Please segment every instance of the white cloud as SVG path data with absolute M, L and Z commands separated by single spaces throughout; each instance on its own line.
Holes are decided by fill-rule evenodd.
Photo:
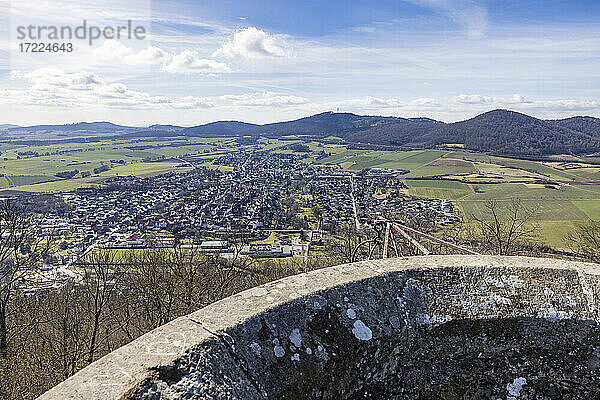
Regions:
M 212 74 L 230 72 L 230 68 L 227 64 L 213 60 L 200 58 L 197 51 L 186 50 L 174 56 L 169 63 L 163 65 L 162 70 L 173 73 L 183 73 L 192 72 L 206 74 Z
M 325 110 L 333 110 L 339 107 L 342 111 L 373 115 L 426 116 L 438 119 L 453 120 L 469 117 L 496 108 L 507 108 L 537 116 L 553 118 L 600 111 L 600 101 L 592 99 L 529 98 L 519 94 L 504 96 L 493 96 L 481 94 L 462 94 L 454 97 L 438 98 L 425 97 L 419 98 L 365 96 L 360 98 L 342 98 L 316 102 L 296 94 L 268 91 L 258 91 L 241 94 L 215 95 L 211 97 L 199 97 L 189 90 L 188 95 L 177 97 L 162 94 L 158 95 L 130 88 L 124 82 L 108 79 L 90 71 L 68 72 L 51 68 L 41 68 L 30 72 L 14 71 L 11 75 L 15 87 L 22 88 L 0 90 L 0 104 L 35 106 L 35 110 L 57 110 L 76 113 L 104 111 L 113 113 L 118 110 L 138 110 L 152 112 L 162 112 L 172 116 L 172 110 L 199 110 L 211 108 L 211 119 L 237 119 L 255 122 L 274 120 L 267 115 L 277 115 L 276 120 L 313 114 Z M 191 112 L 185 115 L 205 115 Z M 197 123 L 190 116 L 189 123 Z
M 400 107 L 404 105 L 404 102 L 396 98 L 390 98 L 386 99 L 378 98 L 370 96 L 367 96 L 363 99 L 354 100 L 357 105 L 374 106 L 396 107 Z
M 96 3 L 85 0 L 37 0 L 34 2 L 25 2 L 15 1 L 10 3 L 10 12 L 13 19 L 13 23 L 30 23 L 33 18 L 45 21 L 51 21 L 51 23 L 57 25 L 65 23 L 74 24 L 81 24 L 84 19 L 104 22 L 110 20 L 115 20 L 126 21 L 130 19 L 133 21 L 146 21 L 150 22 L 152 15 L 151 9 L 149 1 L 132 1 L 128 3 L 116 0 L 106 0 L 101 3 Z
M 207 108 L 211 108 L 215 106 L 209 99 L 203 97 L 187 96 L 182 98 L 179 102 L 173 104 L 173 108 L 182 109 L 190 109 Z
M 600 101 L 587 100 L 563 99 L 561 100 L 552 100 L 532 102 L 528 103 L 533 107 L 542 109 L 546 110 L 567 111 L 577 111 L 598 110 L 600 107 Z
M 105 61 L 116 60 L 128 65 L 161 65 L 161 69 L 166 72 L 173 73 L 191 73 L 214 74 L 230 72 L 229 66 L 224 63 L 209 59 L 204 59 L 200 57 L 197 51 L 189 50 L 185 50 L 177 54 L 171 54 L 156 46 L 150 46 L 135 53 L 130 47 L 128 47 L 116 40 L 105 40 L 101 47 L 94 49 L 93 54 L 95 58 Z
M 519 94 L 515 94 L 510 97 L 503 97 L 487 96 L 476 94 L 465 94 L 456 96 L 451 99 L 451 102 L 470 105 L 487 105 L 492 107 L 495 106 L 518 105 L 530 105 L 537 103 L 531 100 L 530 100 Z
M 497 104 L 498 105 L 533 104 L 534 102 L 525 98 L 525 97 L 519 94 L 514 94 L 513 96 L 506 98 L 500 97 L 486 96 L 475 94 L 462 94 L 464 95 L 459 95 L 452 98 L 452 102 L 473 105 L 481 104 L 484 105 L 486 104 L 491 105 Z
M 283 95 L 268 91 L 266 92 L 260 92 L 237 95 L 225 95 L 221 97 L 224 99 L 230 101 L 235 105 L 246 106 L 269 106 L 276 107 L 300 105 L 309 103 L 309 100 L 303 97 L 291 95 Z
M 206 98 L 188 96 L 177 99 L 165 96 L 155 96 L 145 92 L 130 89 L 124 84 L 119 82 L 109 83 L 95 73 L 85 72 L 67 73 L 57 69 L 42 68 L 28 73 L 16 71 L 10 75 L 15 79 L 25 81 L 30 85 L 23 89 L 12 89 L 0 90 L 0 101 L 7 104 L 18 104 L 70 108 L 76 109 L 92 106 L 102 106 L 114 108 L 131 108 L 140 109 L 167 108 L 208 108 L 214 105 Z
M 464 94 L 462 95 L 455 96 L 452 100 L 457 103 L 468 104 L 490 104 L 495 101 L 493 97 L 484 96 L 480 95 L 470 95 Z
M 17 70 L 11 72 L 11 78 L 16 79 L 24 79 L 32 83 L 37 87 L 47 87 L 51 86 L 62 87 L 68 87 L 72 89 L 84 89 L 96 85 L 101 85 L 105 83 L 104 80 L 95 73 L 83 71 L 70 74 L 64 74 L 61 70 L 47 67 L 43 67 L 30 72 L 25 72 Z
M 167 62 L 172 56 L 168 53 L 158 47 L 154 46 L 149 46 L 149 47 L 138 52 L 130 55 L 126 57 L 125 62 L 135 65 L 142 64 L 158 64 Z
M 437 99 L 431 98 L 419 98 L 412 100 L 409 104 L 410 106 L 431 107 L 437 107 L 441 106 Z
M 363 109 L 390 108 L 395 108 L 403 106 L 404 102 L 399 99 L 395 98 L 379 98 L 371 96 L 366 96 L 362 98 L 347 99 L 336 102 L 331 103 L 331 107 L 347 107 Z
M 514 94 L 513 96 L 508 99 L 506 99 L 507 104 L 530 104 L 534 102 L 530 100 L 519 94 Z
M 337 103 L 333 103 L 333 106 L 350 107 L 356 107 L 368 110 L 372 110 L 388 108 L 409 108 L 420 107 L 424 108 L 435 107 L 439 107 L 440 105 L 437 99 L 431 98 L 419 98 L 411 100 L 403 100 L 396 98 L 379 98 L 371 96 L 365 96 L 364 98 L 348 99 Z
M 476 38 L 484 36 L 488 25 L 488 17 L 487 10 L 483 7 L 477 4 L 476 0 L 404 0 L 411 3 L 430 8 L 450 18 L 456 23 L 466 28 L 469 37 Z
M 227 42 L 223 46 L 213 53 L 213 57 L 223 56 L 230 58 L 241 57 L 249 59 L 256 59 L 274 57 L 288 57 L 289 54 L 282 44 L 283 38 L 271 35 L 255 27 L 248 27 L 241 31 L 235 33 L 232 39 Z
M 531 100 L 519 94 L 515 94 L 509 97 L 486 96 L 474 94 L 462 95 L 456 96 L 450 99 L 450 103 L 473 106 L 479 106 L 486 110 L 494 108 L 517 108 L 524 111 L 530 110 L 541 111 L 555 111 L 559 112 L 592 110 L 600 108 L 600 102 L 593 100 L 560 99 L 548 100 Z
M 376 28 L 372 26 L 360 26 L 353 29 L 355 32 L 366 33 L 374 33 L 376 30 Z
M 122 59 L 127 56 L 131 55 L 132 49 L 126 46 L 121 42 L 117 40 L 105 40 L 101 46 L 94 49 L 93 54 L 94 58 L 105 61 L 116 59 Z

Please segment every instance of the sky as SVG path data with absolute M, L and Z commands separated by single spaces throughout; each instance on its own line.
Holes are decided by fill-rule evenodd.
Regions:
M 397 0 L 393 1 L 337 0 L 324 1 L 264 0 L 161 0 L 102 1 L 96 4 L 80 0 L 4 0 L 0 4 L 0 123 L 26 125 L 88 121 L 106 121 L 130 125 L 170 124 L 189 126 L 220 120 L 237 120 L 260 123 L 288 120 L 325 111 L 351 112 L 360 114 L 434 118 L 448 122 L 462 120 L 496 108 L 510 109 L 543 118 L 561 118 L 577 115 L 600 116 L 600 3 L 596 0 Z M 86 39 L 48 37 L 50 27 L 74 29 L 84 23 L 102 29 L 128 25 L 144 28 L 143 38 L 131 37 Z M 20 51 L 30 42 L 70 45 L 74 50 L 38 53 Z M 18 35 L 32 25 L 33 37 Z M 36 37 L 38 27 L 45 27 L 40 37 Z

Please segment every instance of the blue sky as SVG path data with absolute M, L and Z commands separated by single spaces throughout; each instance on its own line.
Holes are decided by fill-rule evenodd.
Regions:
M 328 110 L 395 116 L 426 116 L 453 122 L 495 108 L 507 108 L 546 118 L 586 115 L 600 116 L 600 1 L 431 0 L 381 1 L 273 1 L 269 0 L 173 1 L 123 1 L 109 0 L 98 6 L 82 0 L 37 0 L 34 4 L 14 0 L 7 10 L 2 10 L 4 22 L 0 68 L 0 123 L 31 124 L 102 120 L 138 125 L 157 123 L 192 125 L 223 119 L 268 122 L 290 119 Z M 72 40 L 73 53 L 37 54 L 19 52 L 18 26 L 80 25 L 83 20 L 98 26 L 120 25 L 130 19 L 147 29 L 145 40 L 97 39 L 91 47 L 83 40 Z

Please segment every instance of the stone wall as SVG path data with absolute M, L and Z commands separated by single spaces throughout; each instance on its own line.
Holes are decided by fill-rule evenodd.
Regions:
M 598 339 L 598 308 L 600 296 L 600 265 L 520 257 L 454 256 L 426 256 L 362 262 L 323 269 L 283 279 L 237 294 L 163 326 L 100 359 L 42 396 L 41 399 L 309 399 L 418 399 L 527 399 L 600 398 L 600 345 Z

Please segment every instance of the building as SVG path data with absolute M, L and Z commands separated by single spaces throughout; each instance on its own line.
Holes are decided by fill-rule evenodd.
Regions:
M 213 240 L 209 241 L 202 241 L 200 247 L 201 251 L 206 252 L 212 252 L 217 253 L 230 252 L 231 250 L 230 245 L 228 241 L 222 241 Z

